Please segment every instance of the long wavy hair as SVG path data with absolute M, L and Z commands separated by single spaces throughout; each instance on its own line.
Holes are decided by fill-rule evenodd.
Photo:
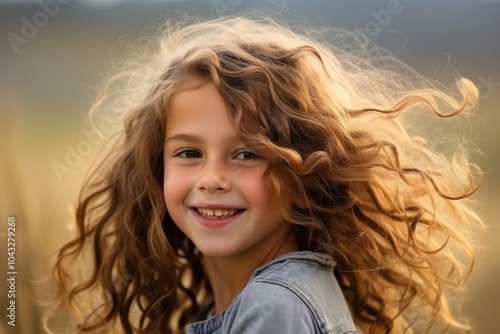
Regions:
M 458 89 L 451 91 L 423 78 L 385 51 L 374 46 L 362 35 L 332 30 L 320 32 L 308 28 L 286 27 L 264 17 L 234 17 L 205 21 L 182 16 L 179 20 L 170 20 L 161 36 L 142 48 L 142 62 L 130 62 L 109 80 L 92 112 L 124 117 L 123 125 L 115 134 L 100 159 L 96 161 L 84 182 L 75 211 L 77 235 L 60 249 L 53 273 L 58 287 L 59 301 L 47 316 L 62 308 L 69 308 L 77 332 L 178 333 L 192 320 L 201 305 L 211 299 L 211 289 L 201 263 L 202 255 L 170 218 L 164 202 L 163 175 L 163 150 L 170 103 L 175 93 L 200 84 L 199 80 L 214 83 L 227 104 L 230 118 L 237 132 L 256 153 L 271 162 L 265 177 L 276 200 L 285 194 L 291 198 L 280 210 L 292 224 L 300 249 L 330 254 L 337 262 L 335 272 L 356 323 L 367 333 L 447 331 L 452 328 L 468 330 L 459 313 L 459 290 L 463 288 L 474 262 L 473 235 L 481 221 L 470 206 L 470 195 L 476 191 L 481 174 L 479 168 L 468 162 L 467 151 L 460 145 L 451 157 L 434 151 L 434 145 L 420 136 L 405 115 L 433 114 L 444 118 L 474 110 L 478 102 L 478 91 L 471 81 L 458 78 Z

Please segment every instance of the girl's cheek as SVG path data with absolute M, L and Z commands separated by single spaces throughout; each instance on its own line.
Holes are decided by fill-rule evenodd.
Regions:
M 167 200 L 167 194 L 170 197 L 177 197 L 182 195 L 181 193 L 186 190 L 190 182 L 190 178 L 189 173 L 187 173 L 181 169 L 171 167 L 166 165 L 164 173 L 164 181 L 163 183 L 165 196 Z
M 256 199 L 260 202 L 266 202 L 270 197 L 270 193 L 269 188 L 265 180 L 264 175 L 265 169 L 258 169 L 248 173 L 242 177 L 238 177 L 239 188 L 244 192 L 250 197 Z

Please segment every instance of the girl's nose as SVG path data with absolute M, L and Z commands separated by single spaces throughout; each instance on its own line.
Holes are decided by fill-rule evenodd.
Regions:
M 217 163 L 213 163 L 206 166 L 202 171 L 197 183 L 197 187 L 199 190 L 206 191 L 210 193 L 221 192 L 228 192 L 231 188 L 231 181 L 230 176 L 223 164 Z

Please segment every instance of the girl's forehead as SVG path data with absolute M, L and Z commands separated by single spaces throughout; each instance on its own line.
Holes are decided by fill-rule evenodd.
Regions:
M 189 112 L 204 111 L 208 112 L 214 109 L 222 109 L 227 111 L 227 107 L 226 102 L 214 84 L 210 82 L 205 82 L 198 85 L 180 90 L 172 95 L 170 102 L 170 113 Z
M 236 133 L 235 129 L 229 115 L 227 104 L 213 83 L 208 82 L 200 87 L 192 89 L 188 89 L 178 92 L 172 99 L 170 109 L 167 116 L 167 132 L 178 131 L 186 129 L 182 131 L 196 131 L 198 132 L 207 130 L 217 132 L 229 132 Z
M 220 94 L 219 92 L 213 83 L 209 78 L 205 78 L 189 74 L 184 74 L 179 78 L 175 78 L 171 84 L 167 92 L 168 102 L 170 108 L 173 107 L 173 103 L 177 104 L 181 101 L 185 100 L 187 95 L 199 95 L 202 93 L 207 93 L 200 89 L 209 86 L 214 86 L 210 93 L 211 94 Z

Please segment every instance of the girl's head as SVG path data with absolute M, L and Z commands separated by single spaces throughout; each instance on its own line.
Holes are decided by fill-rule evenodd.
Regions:
M 102 308 L 91 308 L 82 322 L 82 329 L 111 325 L 117 320 L 126 331 L 136 326 L 146 332 L 183 327 L 196 312 L 199 304 L 211 297 L 211 288 L 203 272 L 200 258 L 250 250 L 261 240 L 278 244 L 290 230 L 299 249 L 331 254 L 338 262 L 335 272 L 357 322 L 377 331 L 400 329 L 416 320 L 404 309 L 430 308 L 422 327 L 437 321 L 457 327 L 441 294 L 446 284 L 459 285 L 464 275 L 451 247 L 458 243 L 470 257 L 473 253 L 463 230 L 479 220 L 460 198 L 468 196 L 474 187 L 470 181 L 471 169 L 462 159 L 453 165 L 434 152 L 419 138 L 409 136 L 399 116 L 407 112 L 428 110 L 439 115 L 473 109 L 477 101 L 477 90 L 469 81 L 461 80 L 461 100 L 433 87 L 399 62 L 369 44 L 359 36 L 341 33 L 332 47 L 312 35 L 307 38 L 266 19 L 226 18 L 212 21 L 169 27 L 151 61 L 127 78 L 129 96 L 137 97 L 125 115 L 124 130 L 110 153 L 97 165 L 83 188 L 76 216 L 80 235 L 62 248 L 56 268 L 57 279 L 71 304 L 80 304 L 79 296 L 95 288 L 103 294 Z M 73 288 L 64 287 L 69 261 L 92 240 L 94 245 L 92 274 Z M 112 106 L 124 107 L 122 95 L 116 104 L 98 104 L 96 109 Z M 229 217 L 214 220 L 212 215 Z M 139 321 L 131 320 L 136 311 Z
M 320 46 L 268 20 L 257 21 L 236 18 L 230 20 L 206 22 L 179 30 L 165 39 L 159 61 L 164 63 L 161 75 L 154 84 L 147 99 L 148 107 L 138 108 L 129 119 L 144 119 L 150 123 L 137 123 L 138 128 L 129 132 L 141 141 L 154 140 L 155 149 L 143 152 L 156 158 L 153 168 L 145 167 L 157 172 L 154 188 L 163 184 L 166 200 L 179 184 L 176 177 L 169 178 L 167 162 L 175 159 L 168 159 L 169 127 L 183 115 L 192 123 L 200 122 L 201 116 L 211 119 L 209 106 L 194 117 L 185 116 L 196 109 L 191 106 L 175 108 L 176 100 L 182 99 L 204 106 L 202 99 L 217 98 L 218 110 L 223 108 L 239 147 L 247 148 L 257 156 L 259 162 L 265 162 L 263 177 L 270 196 L 265 202 L 277 209 L 287 222 L 292 222 L 302 249 L 324 251 L 331 243 L 321 219 L 321 211 L 336 210 L 341 211 L 349 206 L 345 183 L 351 173 L 343 167 L 349 159 L 354 159 L 361 140 L 353 130 L 348 110 L 352 109 L 355 96 L 348 97 L 346 89 L 351 85 L 338 60 Z M 219 135 L 219 129 L 213 120 L 200 130 Z M 171 217 L 167 209 L 164 225 Z M 173 234 L 172 243 L 178 242 L 177 235 Z M 164 181 L 158 176 L 164 168 Z M 153 127 L 156 135 L 149 134 Z M 198 96 L 195 91 L 205 91 Z

